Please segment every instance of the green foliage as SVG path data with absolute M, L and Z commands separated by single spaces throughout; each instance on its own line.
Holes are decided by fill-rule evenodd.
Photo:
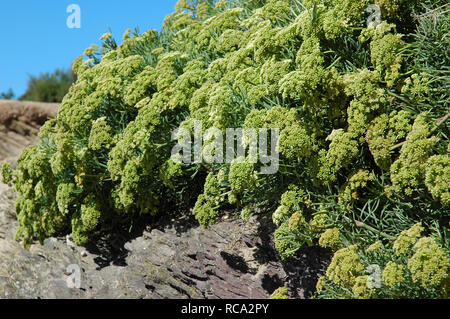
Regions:
M 10 100 L 14 98 L 15 95 L 12 89 L 10 88 L 11 89 L 7 89 L 9 90 L 5 92 L 1 92 L 0 95 L 0 99 Z
M 393 164 L 391 168 L 391 178 L 394 190 L 398 192 L 404 192 L 408 195 L 412 195 L 413 190 L 419 188 L 421 184 L 423 185 L 425 167 L 427 159 L 431 156 L 434 147 L 438 140 L 436 137 L 427 138 L 429 133 L 429 127 L 421 113 L 416 119 L 410 133 L 409 133 L 403 146 L 402 147 L 400 156 Z
M 11 185 L 13 178 L 14 173 L 9 163 L 6 163 L 2 165 L 1 174 L 2 178 L 2 182 L 5 184 Z
M 270 297 L 270 299 L 289 299 L 288 294 L 288 288 L 286 287 L 280 287 L 274 291 Z
M 60 103 L 63 99 L 76 79 L 75 74 L 70 70 L 58 69 L 51 73 L 43 73 L 38 76 L 31 75 L 29 78 L 26 91 L 23 95 L 19 97 L 19 100 L 25 101 L 50 102 Z
M 112 220 L 127 224 L 138 215 L 163 213 L 168 201 L 194 197 L 193 213 L 201 225 L 207 227 L 219 219 L 224 209 L 248 219 L 253 213 L 270 214 L 276 226 L 275 245 L 283 260 L 292 256 L 304 245 L 320 245 L 335 254 L 325 274 L 318 282 L 320 297 L 361 298 L 445 297 L 448 291 L 449 217 L 449 131 L 448 14 L 439 6 L 441 1 L 375 1 L 382 7 L 383 23 L 367 26 L 365 8 L 374 1 L 320 0 L 179 1 L 174 13 L 165 19 L 162 33 L 152 30 L 142 33 L 127 31 L 120 45 L 107 33 L 102 48 L 90 47 L 72 66 L 78 79 L 64 98 L 57 119 L 47 122 L 41 130 L 42 143 L 24 150 L 14 174 L 5 168 L 5 179 L 13 182 L 19 194 L 16 206 L 19 224 L 17 236 L 26 245 L 64 231 L 72 232 L 77 243 L 85 244 L 95 231 L 109 224 Z M 171 155 L 173 130 L 181 127 L 196 136 L 195 124 L 202 121 L 203 133 L 212 128 L 225 134 L 227 128 L 279 129 L 280 138 L 274 146 L 280 152 L 279 169 L 275 174 L 261 174 L 262 163 L 253 163 L 251 155 L 226 163 L 178 163 Z M 367 286 L 372 279 L 366 268 L 375 264 L 385 270 L 382 289 Z M 212 138 L 205 140 L 201 152 L 210 155 L 217 141 Z M 243 146 L 249 151 L 250 139 L 246 135 Z M 423 231 L 429 239 L 420 240 Z
M 450 185 L 448 182 L 450 179 L 450 159 L 448 156 L 440 155 L 436 155 L 429 158 L 426 164 L 425 179 L 425 183 L 429 191 L 432 195 L 434 199 L 440 199 L 441 203 L 445 206 L 450 206 Z
M 318 286 L 318 292 L 325 298 L 392 298 L 448 298 L 449 286 L 450 258 L 444 248 L 432 237 L 422 237 L 421 234 L 424 229 L 420 223 L 414 225 L 409 229 L 402 232 L 395 240 L 393 244 L 389 243 L 383 244 L 379 241 L 374 243 L 364 250 L 355 245 L 340 250 L 336 252 L 326 272 L 326 276 L 322 277 Z

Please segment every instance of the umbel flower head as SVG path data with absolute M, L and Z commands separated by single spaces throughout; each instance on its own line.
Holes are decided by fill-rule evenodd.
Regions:
M 376 241 L 376 242 L 372 244 L 368 247 L 366 248 L 366 252 L 376 252 L 382 249 L 383 245 L 381 241 Z
M 421 223 L 417 223 L 407 230 L 401 232 L 400 234 L 394 242 L 393 244 L 393 248 L 395 252 L 396 255 L 403 255 L 410 251 L 412 247 L 420 237 L 421 234 L 424 229 Z
M 392 153 L 391 149 L 404 138 L 410 132 L 412 125 L 410 124 L 411 114 L 402 110 L 401 112 L 393 111 L 389 114 L 383 114 L 375 118 L 370 124 L 366 134 L 366 139 L 371 153 L 377 165 L 382 169 L 388 171 L 392 163 Z
M 289 226 L 289 221 L 284 221 L 280 226 L 275 232 L 275 247 L 278 252 L 283 260 L 287 259 L 295 255 L 295 253 L 299 247 L 296 241 L 290 238 L 289 233 L 290 233 Z
M 338 130 L 334 130 L 327 138 L 327 140 L 331 141 L 328 151 L 322 150 L 319 153 L 319 163 L 320 167 L 318 176 L 321 180 L 335 182 L 337 173 L 343 168 L 348 167 L 351 163 L 352 159 L 358 154 L 358 142 L 354 140 L 351 134 L 341 129 Z
M 333 249 L 334 250 L 337 248 L 340 243 L 339 233 L 339 229 L 337 228 L 330 228 L 332 229 L 327 229 L 321 236 L 319 240 L 319 245 L 323 247 L 328 247 Z
M 285 193 L 281 196 L 281 200 L 280 205 L 272 215 L 273 222 L 278 226 L 284 221 L 288 219 L 290 216 L 296 212 L 300 212 L 298 213 L 301 214 L 294 218 L 298 221 L 304 220 L 304 218 L 300 211 L 300 204 L 304 203 L 305 197 L 304 192 L 295 185 L 290 185 Z M 294 220 L 293 218 L 292 224 L 294 224 Z
M 386 265 L 383 271 L 382 276 L 383 282 L 388 286 L 392 288 L 401 283 L 404 281 L 404 266 L 402 265 L 397 264 L 393 261 L 389 261 Z
M 336 284 L 351 288 L 357 283 L 356 279 L 365 269 L 365 268 L 361 261 L 357 252 L 359 248 L 355 245 L 351 245 L 351 246 L 343 248 L 339 250 L 335 253 L 329 266 L 326 272 L 327 277 L 331 280 Z
M 356 277 L 354 286 L 352 287 L 352 291 L 354 295 L 357 299 L 370 299 L 375 292 L 375 289 L 371 288 L 369 288 L 368 282 L 368 278 L 370 278 L 366 275 L 362 275 L 364 276 L 360 276 Z
M 432 195 L 434 199 L 439 199 L 441 203 L 445 206 L 450 206 L 450 182 L 449 184 L 450 176 L 450 156 L 446 155 L 436 155 L 431 157 L 430 157 L 426 163 L 425 184 Z
M 415 120 L 411 131 L 408 135 L 404 144 L 401 149 L 399 158 L 393 163 L 390 170 L 392 183 L 395 190 L 400 193 L 404 192 L 407 195 L 412 195 L 414 189 L 418 188 L 424 181 L 424 173 L 426 170 L 426 163 L 429 158 L 434 147 L 438 140 L 435 136 L 428 138 L 429 132 L 430 132 L 429 125 L 426 120 L 425 114 L 420 114 Z
M 444 250 L 436 242 L 433 238 L 425 237 L 419 240 L 414 246 L 415 254 L 408 260 L 408 268 L 411 273 L 412 280 L 418 283 L 425 288 L 433 288 L 440 287 L 443 282 L 450 276 L 450 259 Z
M 234 193 L 239 193 L 252 188 L 256 185 L 258 178 L 255 170 L 254 163 L 252 163 L 247 159 L 242 158 L 237 158 L 232 162 L 230 166 L 229 179 L 231 188 Z
M 297 229 L 303 225 L 306 225 L 306 221 L 301 211 L 297 211 L 299 212 L 295 212 L 289 219 L 288 226 L 289 224 L 289 230 L 292 231 L 296 230 Z

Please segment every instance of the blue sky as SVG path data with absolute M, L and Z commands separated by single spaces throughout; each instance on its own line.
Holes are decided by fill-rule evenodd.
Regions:
M 99 39 L 110 27 L 115 38 L 119 41 L 127 28 L 139 27 L 141 32 L 151 29 L 160 29 L 166 15 L 173 12 L 177 0 L 29 0 L 0 0 L 0 93 L 12 88 L 17 98 L 25 92 L 29 74 L 36 75 L 42 72 L 51 72 L 58 68 L 69 68 L 74 59 L 83 53 L 84 49 L 88 47 L 93 43 L 100 43 Z M 65 11 L 70 4 L 77 4 L 81 10 L 81 29 L 68 28 L 66 22 L 70 14 Z

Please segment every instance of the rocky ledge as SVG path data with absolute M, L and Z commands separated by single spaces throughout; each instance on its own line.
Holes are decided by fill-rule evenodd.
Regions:
M 56 116 L 59 104 L 50 103 L 24 102 L 4 100 L 0 100 L 0 162 L 5 160 L 12 161 L 19 156 L 24 147 L 37 142 L 37 135 L 39 128 L 48 118 Z

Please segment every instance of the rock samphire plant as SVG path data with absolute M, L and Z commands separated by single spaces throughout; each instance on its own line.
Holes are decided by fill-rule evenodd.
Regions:
M 318 298 L 447 298 L 449 290 L 450 150 L 449 141 L 449 17 L 447 1 L 435 0 L 219 0 L 180 0 L 173 14 L 165 19 L 162 31 L 126 32 L 120 46 L 109 33 L 103 35 L 101 48 L 92 46 L 72 65 L 78 79 L 65 97 L 57 117 L 47 122 L 40 131 L 41 144 L 25 149 L 14 172 L 6 164 L 2 169 L 5 182 L 13 184 L 18 194 L 16 209 L 18 223 L 17 238 L 26 246 L 63 232 L 71 232 L 77 244 L 84 245 L 95 231 L 114 221 L 129 224 L 139 215 L 163 213 L 168 200 L 178 204 L 194 193 L 193 214 L 204 227 L 219 220 L 225 210 L 246 219 L 255 214 L 271 214 L 277 229 L 274 234 L 276 247 L 283 259 L 291 258 L 304 245 L 320 245 L 329 249 L 333 255 L 317 285 Z M 276 149 L 279 154 L 279 169 L 273 174 L 261 174 L 262 163 L 251 161 L 251 155 L 225 163 L 210 161 L 178 161 L 171 151 L 176 143 L 173 132 L 187 131 L 193 136 L 212 128 L 224 133 L 230 128 L 279 129 Z M 219 142 L 209 136 L 201 146 L 204 154 Z M 373 19 L 366 8 L 380 8 L 380 19 Z M 249 138 L 244 138 L 242 147 L 250 148 Z M 203 123 L 200 132 L 196 131 L 197 123 Z M 286 286 L 281 295 L 289 296 Z

